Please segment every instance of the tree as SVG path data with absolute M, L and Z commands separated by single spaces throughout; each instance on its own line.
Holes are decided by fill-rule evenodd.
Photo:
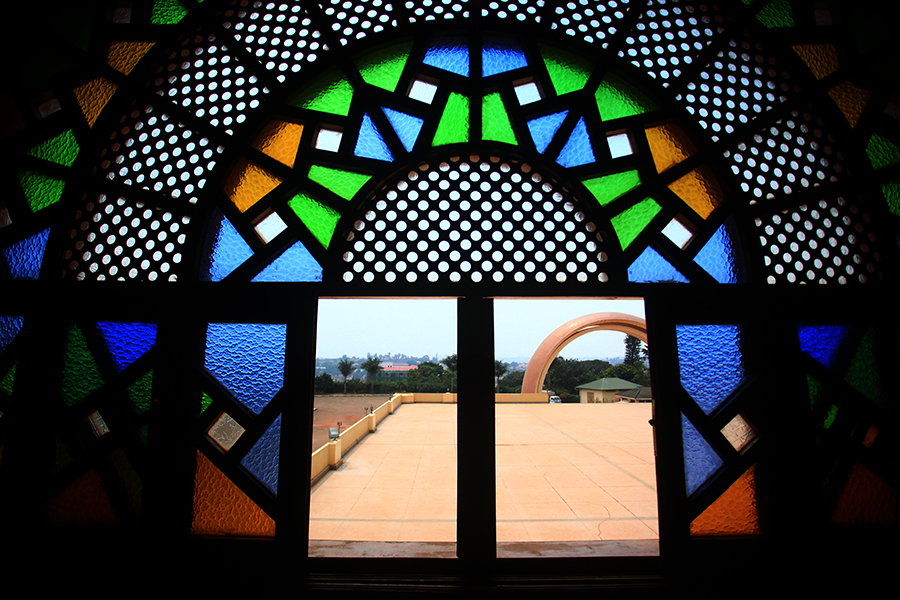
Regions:
M 347 379 L 350 374 L 355 370 L 352 360 L 345 358 L 340 361 L 337 366 L 338 370 L 344 379 L 344 386 L 343 393 L 346 394 L 347 392 Z
M 623 363 L 630 366 L 637 367 L 638 363 L 642 363 L 642 342 L 637 338 L 630 335 L 626 335 L 625 342 L 625 355 Z
M 513 371 L 504 377 L 500 383 L 499 389 L 501 393 L 519 393 L 521 392 L 525 371 Z
M 450 393 L 453 393 L 454 389 L 454 385 L 457 373 L 458 365 L 458 355 L 455 353 L 446 357 L 439 362 L 445 366 L 450 378 Z
M 557 357 L 550 366 L 545 381 L 545 388 L 554 390 L 560 397 L 573 396 L 578 396 L 577 386 L 596 380 L 603 376 L 603 372 L 612 366 L 609 362 L 597 359 L 582 361 Z
M 495 360 L 495 373 L 496 391 L 499 392 L 499 382 L 502 377 L 508 372 L 509 363 L 503 362 L 499 360 Z
M 367 379 L 370 383 L 370 393 L 374 393 L 374 378 L 377 373 L 383 369 L 380 364 L 380 359 L 376 356 L 369 356 L 366 361 L 361 364 L 361 369 L 367 372 Z
M 419 364 L 416 369 L 410 370 L 406 378 L 406 386 L 409 392 L 432 393 L 444 392 L 447 387 L 444 377 L 444 369 L 438 364 L 430 361 L 426 361 Z

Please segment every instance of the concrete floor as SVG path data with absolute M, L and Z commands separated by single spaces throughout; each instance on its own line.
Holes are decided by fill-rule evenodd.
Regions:
M 497 517 L 498 556 L 541 556 L 658 555 L 658 521 L 650 404 L 500 404 L 496 405 Z M 456 404 L 405 404 L 345 455 L 341 468 L 328 473 L 312 488 L 310 528 L 310 556 L 455 556 L 456 512 Z

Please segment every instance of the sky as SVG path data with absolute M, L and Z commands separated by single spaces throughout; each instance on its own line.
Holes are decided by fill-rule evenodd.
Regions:
M 419 357 L 425 355 L 441 358 L 456 351 L 456 299 L 324 299 L 319 301 L 319 325 L 317 339 L 317 358 L 333 358 L 345 355 L 363 357 L 369 354 L 405 354 Z M 595 312 L 620 312 L 644 317 L 642 300 L 557 300 L 553 299 L 503 300 L 494 301 L 495 325 L 495 355 L 498 359 L 527 361 L 547 335 L 571 319 Z M 579 359 L 620 357 L 624 355 L 624 334 L 616 332 L 594 332 L 577 339 L 561 351 L 560 356 Z

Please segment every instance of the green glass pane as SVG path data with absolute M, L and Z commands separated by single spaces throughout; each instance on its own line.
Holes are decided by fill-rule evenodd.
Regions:
M 0 389 L 8 395 L 12 396 L 13 392 L 15 375 L 17 363 L 14 363 L 10 369 L 0 382 Z
M 583 181 L 585 186 L 597 200 L 601 205 L 605 206 L 629 191 L 640 185 L 641 181 L 637 170 L 633 170 L 595 178 Z
M 598 87 L 595 96 L 602 120 L 610 120 L 640 114 L 657 109 L 656 105 L 649 100 L 632 86 L 614 75 L 609 74 Z
M 781 27 L 794 27 L 794 22 L 790 0 L 774 0 L 761 9 L 757 16 L 758 20 L 768 28 Z
M 810 407 L 815 419 L 822 419 L 822 426 L 827 429 L 833 423 L 838 411 L 838 407 L 829 400 L 824 386 L 817 380 L 808 375 L 807 376 L 808 389 L 810 398 Z
M 187 10 L 176 0 L 155 0 L 151 15 L 151 23 L 159 25 L 174 25 L 181 21 L 183 17 L 187 15 Z
M 290 208 L 294 211 L 320 243 L 327 249 L 336 226 L 340 218 L 340 214 L 333 209 L 324 205 L 317 200 L 304 194 L 298 194 L 288 202 Z
M 881 186 L 890 211 L 894 214 L 900 216 L 900 180 L 892 180 L 890 181 L 882 182 Z
M 204 392 L 201 392 L 202 395 L 201 400 L 201 408 L 200 412 L 201 414 L 213 403 L 212 399 L 209 395 Z
M 403 43 L 371 54 L 357 61 L 356 64 L 364 81 L 369 84 L 393 92 L 398 84 L 410 52 L 412 43 Z
M 24 168 L 17 168 L 19 179 L 30 208 L 32 212 L 37 212 L 59 201 L 65 186 L 65 181 Z
M 510 144 L 517 145 L 517 140 L 508 115 L 499 93 L 494 93 L 484 96 L 482 104 L 482 139 L 487 140 L 505 142 Z
M 312 110 L 345 116 L 349 114 L 353 93 L 353 89 L 349 82 L 337 73 L 328 73 L 315 80 L 307 91 L 299 95 L 292 103 L 293 105 Z
M 900 148 L 890 140 L 876 133 L 870 139 L 867 145 L 866 150 L 869 159 L 874 169 L 878 169 L 900 163 Z
M 875 403 L 884 408 L 885 400 L 882 389 L 882 377 L 876 344 L 875 329 L 869 328 L 863 337 L 852 359 L 845 377 L 847 382 Z
M 74 135 L 70 129 L 50 139 L 44 141 L 30 148 L 26 153 L 29 155 L 66 166 L 72 166 L 79 152 L 79 148 Z
M 132 404 L 136 414 L 142 414 L 150 409 L 151 401 L 153 371 L 150 370 L 128 388 L 128 393 L 131 398 Z
M 309 178 L 332 191 L 347 200 L 350 200 L 371 177 L 371 176 L 353 172 L 316 165 L 311 165 L 309 172 Z
M 634 206 L 622 212 L 611 220 L 623 250 L 627 248 L 661 209 L 660 205 L 653 199 L 647 198 Z
M 589 79 L 592 68 L 591 63 L 573 54 L 554 48 L 550 48 L 541 44 L 540 48 L 549 76 L 558 95 L 582 89 Z
M 98 388 L 104 383 L 98 367 L 88 348 L 87 341 L 82 332 L 76 325 L 72 324 L 69 329 L 67 336 L 67 344 L 61 383 L 59 389 L 60 394 L 66 404 L 72 406 L 76 404 Z
M 456 93 L 451 93 L 449 97 L 433 140 L 434 146 L 468 141 L 469 117 L 469 101 L 466 96 Z

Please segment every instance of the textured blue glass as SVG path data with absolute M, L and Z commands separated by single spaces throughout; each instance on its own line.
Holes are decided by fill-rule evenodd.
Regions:
M 682 413 L 682 431 L 684 454 L 685 478 L 685 486 L 687 494 L 691 494 L 707 481 L 722 465 L 723 461 L 686 417 Z
M 720 283 L 738 283 L 739 279 L 735 249 L 726 223 L 721 226 L 697 254 L 694 260 L 700 266 Z
M 798 327 L 798 331 L 801 349 L 826 367 L 832 368 L 836 356 L 848 333 L 848 328 L 844 326 L 802 326 Z
M 688 281 L 674 266 L 653 249 L 648 246 L 642 253 L 628 268 L 628 277 L 630 282 L 668 282 L 673 281 L 681 283 L 688 283 Z
M 591 142 L 584 119 L 582 117 L 575 126 L 569 139 L 561 151 L 557 159 L 557 163 L 564 167 L 573 167 L 591 163 L 595 161 L 595 157 L 592 148 Z
M 467 39 L 460 37 L 447 37 L 436 40 L 427 50 L 422 62 L 428 65 L 450 72 L 465 76 L 469 76 L 469 55 Z
M 317 282 L 322 281 L 323 270 L 316 260 L 299 240 L 286 250 L 255 277 L 251 281 L 258 282 Z
M 0 353 L 2 353 L 15 337 L 23 326 L 24 320 L 23 316 L 0 316 Z
M 210 323 L 207 330 L 205 367 L 249 409 L 258 414 L 282 387 L 283 381 L 286 326 L 282 324 L 234 324 Z
M 220 281 L 252 255 L 252 251 L 234 227 L 217 208 L 212 217 L 209 231 L 206 242 L 206 250 L 200 274 L 201 280 L 212 281 Z
M 150 349 L 155 343 L 156 325 L 148 323 L 129 323 L 99 322 L 98 326 L 103 334 L 108 350 L 115 361 L 119 372 L 131 364 Z
M 249 471 L 261 482 L 277 495 L 278 487 L 279 454 L 281 427 L 281 416 L 280 414 L 241 461 L 241 465 Z
M 368 114 L 364 114 L 363 121 L 359 133 L 354 153 L 357 156 L 375 159 L 385 161 L 393 161 L 393 157 L 381 134 Z
M 42 259 L 49 235 L 49 228 L 48 228 L 7 247 L 3 251 L 4 256 L 11 275 L 15 279 L 38 279 Z
M 714 410 L 740 385 L 744 378 L 744 371 L 740 341 L 740 327 L 731 325 L 678 325 L 676 329 L 680 378 L 682 386 L 707 415 Z
M 549 145 L 553 137 L 567 116 L 568 110 L 562 112 L 548 115 L 531 120 L 527 122 L 528 127 L 537 149 L 539 153 L 543 153 Z
M 517 69 L 528 66 L 526 57 L 520 45 L 513 40 L 486 38 L 482 52 L 482 73 L 484 77 Z
M 384 112 L 405 148 L 409 153 L 413 149 L 422 127 L 424 120 L 402 112 L 384 107 Z

